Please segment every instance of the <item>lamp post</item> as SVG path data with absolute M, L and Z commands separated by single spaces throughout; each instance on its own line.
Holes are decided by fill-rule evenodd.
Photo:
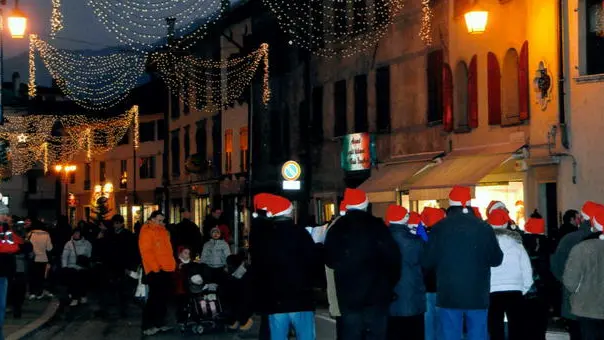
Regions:
M 7 19 L 8 27 L 12 38 L 24 38 L 27 25 L 27 17 L 18 9 L 19 0 L 15 0 L 15 6 Z M 2 85 L 4 81 L 4 50 L 3 46 L 4 32 L 4 18 L 1 8 L 0 11 L 0 125 L 2 125 L 4 121 L 4 116 L 2 94 Z
M 68 202 L 69 198 L 68 188 L 69 182 L 69 178 L 70 174 L 76 171 L 77 167 L 74 165 L 56 165 L 54 168 L 55 172 L 59 175 L 60 175 L 64 183 L 65 187 L 65 216 L 69 217 L 69 206 Z

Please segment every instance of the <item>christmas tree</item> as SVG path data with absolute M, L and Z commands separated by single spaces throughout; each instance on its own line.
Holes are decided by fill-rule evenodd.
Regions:
M 98 224 L 106 220 L 110 210 L 107 206 L 108 200 L 105 196 L 100 196 L 96 201 L 95 207 L 92 212 L 95 214 L 95 222 Z

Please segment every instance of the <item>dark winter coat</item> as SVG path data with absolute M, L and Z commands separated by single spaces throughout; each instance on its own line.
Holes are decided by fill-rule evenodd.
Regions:
M 200 229 L 195 223 L 188 219 L 184 219 L 179 223 L 177 224 L 172 234 L 173 240 L 173 247 L 175 251 L 181 246 L 186 246 L 190 247 L 193 259 L 196 256 L 201 254 L 203 247 L 203 242 Z
M 499 266 L 502 262 L 503 256 L 492 227 L 484 222 L 475 218 L 471 209 L 467 213 L 463 213 L 461 207 L 450 207 L 447 213 L 447 217 L 435 225 L 432 229 L 423 261 L 423 265 L 429 270 L 435 268 L 437 283 L 437 307 L 453 309 L 487 309 L 489 304 L 490 290 L 490 275 L 491 267 Z
M 141 262 L 140 255 L 138 248 L 137 241 L 133 233 L 127 229 L 121 228 L 113 233 L 111 242 L 115 248 L 114 254 L 112 256 L 112 266 L 123 273 L 127 270 L 136 271 Z
M 252 259 L 252 268 L 254 268 L 256 297 L 259 301 L 257 312 L 270 314 L 281 313 L 288 313 L 314 310 L 312 276 L 317 256 L 312 238 L 305 229 L 294 224 L 293 219 L 281 218 L 276 218 L 270 221 L 263 221 L 264 233 L 254 235 Z M 258 248 L 261 243 L 262 247 Z
M 420 237 L 411 233 L 406 225 L 400 225 L 392 224 L 389 229 L 400 250 L 402 261 L 400 278 L 395 287 L 396 300 L 391 303 L 390 308 L 390 316 L 413 316 L 425 313 L 426 309 L 426 299 L 425 295 L 426 291 L 424 284 L 421 263 L 421 259 L 423 255 L 425 243 Z
M 552 273 L 557 280 L 562 283 L 563 279 L 564 271 L 570 253 L 573 248 L 591 234 L 591 227 L 589 222 L 584 222 L 578 230 L 568 234 L 562 238 L 555 252 L 551 258 L 550 268 Z M 570 293 L 564 286 L 562 289 L 562 307 L 561 311 L 562 317 L 569 319 L 575 319 L 576 317 L 571 313 L 570 298 Z
M 379 219 L 364 211 L 352 210 L 335 222 L 328 231 L 325 242 L 325 255 L 326 265 L 334 270 L 334 277 L 340 311 L 344 314 L 348 311 L 356 311 L 368 306 L 387 306 L 393 301 L 394 293 L 394 287 L 400 278 L 401 262 L 400 252 L 396 243 L 384 223 Z

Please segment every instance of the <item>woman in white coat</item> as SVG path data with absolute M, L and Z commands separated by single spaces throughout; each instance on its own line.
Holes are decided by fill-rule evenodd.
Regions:
M 502 264 L 491 269 L 491 278 L 490 301 L 488 316 L 488 324 L 490 340 L 505 340 L 504 319 L 507 315 L 509 340 L 523 339 L 523 306 L 524 296 L 529 290 L 533 283 L 532 269 L 529 256 L 523 246 L 520 234 L 506 229 L 510 218 L 505 210 L 498 209 L 491 212 L 487 221 L 493 227 L 500 247 L 504 255 Z

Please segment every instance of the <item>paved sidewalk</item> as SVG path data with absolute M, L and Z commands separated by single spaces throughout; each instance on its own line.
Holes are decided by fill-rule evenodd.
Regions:
M 25 301 L 21 318 L 15 319 L 13 316 L 12 310 L 8 310 L 6 315 L 4 327 L 4 333 L 6 340 L 16 340 L 34 332 L 48 322 L 55 314 L 59 306 L 58 300 L 52 299 L 45 299 L 43 300 Z

